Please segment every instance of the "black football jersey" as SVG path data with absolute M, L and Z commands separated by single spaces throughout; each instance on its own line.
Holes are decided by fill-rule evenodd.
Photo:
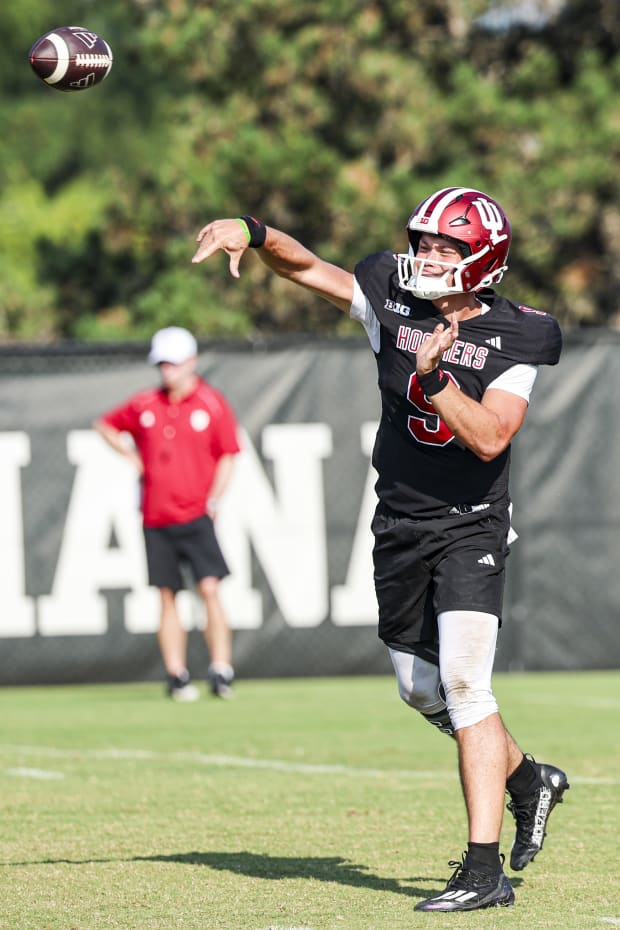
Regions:
M 376 490 L 380 499 L 395 511 L 418 517 L 446 515 L 451 507 L 495 502 L 508 497 L 510 447 L 490 462 L 484 462 L 462 444 L 441 420 L 419 386 L 416 376 L 416 349 L 443 318 L 430 301 L 420 299 L 399 287 L 396 256 L 388 251 L 369 255 L 356 266 L 355 275 L 380 324 L 380 349 L 375 353 L 382 406 L 381 417 L 373 452 L 373 463 L 378 473 Z M 442 358 L 441 366 L 465 394 L 479 401 L 490 383 L 515 364 L 553 365 L 558 362 L 563 341 L 557 320 L 544 312 L 518 305 L 487 290 L 479 298 L 490 308 L 485 314 L 460 322 L 458 339 Z

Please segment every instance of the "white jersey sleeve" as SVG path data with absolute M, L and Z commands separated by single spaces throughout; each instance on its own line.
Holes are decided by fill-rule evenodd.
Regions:
M 536 378 L 538 369 L 537 366 L 528 364 L 515 364 L 500 375 L 486 387 L 488 389 L 494 389 L 503 390 L 517 395 L 529 402 L 529 398 Z
M 375 353 L 379 352 L 380 346 L 380 324 L 370 302 L 362 290 L 356 278 L 354 278 L 354 294 L 349 313 L 350 317 L 358 321 L 364 326 L 372 348 Z

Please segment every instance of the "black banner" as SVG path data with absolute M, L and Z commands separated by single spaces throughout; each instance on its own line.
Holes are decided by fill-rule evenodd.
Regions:
M 377 636 L 369 525 L 375 502 L 370 457 L 379 408 L 374 359 L 365 339 L 209 347 L 201 351 L 199 372 L 228 396 L 242 426 L 243 449 L 217 521 L 218 535 L 233 574 L 221 586 L 233 630 L 235 664 L 240 677 L 379 673 L 392 667 Z M 97 415 L 135 391 L 157 383 L 157 373 L 145 363 L 146 346 L 120 346 L 95 349 L 62 346 L 47 350 L 0 351 L 3 402 L 0 417 L 0 527 L 4 602 L 0 624 L 3 684 L 154 679 L 163 676 L 155 635 L 158 622 L 158 592 L 147 587 L 136 478 L 127 462 L 112 452 L 90 426 Z M 496 668 L 508 669 L 608 668 L 620 665 L 618 547 L 620 449 L 616 408 L 620 391 L 619 340 L 609 333 L 569 340 L 558 368 L 540 370 L 526 423 L 513 445 L 514 524 L 519 536 L 509 560 L 505 619 Z M 190 671 L 200 678 L 206 667 L 202 607 L 190 590 L 180 597 L 184 621 L 190 630 Z

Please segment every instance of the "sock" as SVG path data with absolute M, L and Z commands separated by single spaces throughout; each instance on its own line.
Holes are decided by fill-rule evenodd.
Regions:
M 234 668 L 228 663 L 219 661 L 215 661 L 209 665 L 208 672 L 211 673 L 220 675 L 228 682 L 232 682 L 234 678 Z
M 170 683 L 173 687 L 181 687 L 189 683 L 190 679 L 190 675 L 186 668 L 177 675 L 168 674 L 168 679 Z
M 491 843 L 480 843 L 468 842 L 468 850 L 464 865 L 466 867 L 489 873 L 499 873 L 502 869 L 499 853 L 499 842 Z
M 530 794 L 543 784 L 538 769 L 531 758 L 524 755 L 523 760 L 508 779 L 506 786 L 508 791 L 513 799 L 524 797 Z

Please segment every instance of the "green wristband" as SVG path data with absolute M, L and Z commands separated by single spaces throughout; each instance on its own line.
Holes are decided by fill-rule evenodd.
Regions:
M 248 243 L 251 243 L 251 234 L 248 226 L 245 220 L 241 218 L 236 218 L 238 223 L 240 224 L 243 229 L 247 239 Z

